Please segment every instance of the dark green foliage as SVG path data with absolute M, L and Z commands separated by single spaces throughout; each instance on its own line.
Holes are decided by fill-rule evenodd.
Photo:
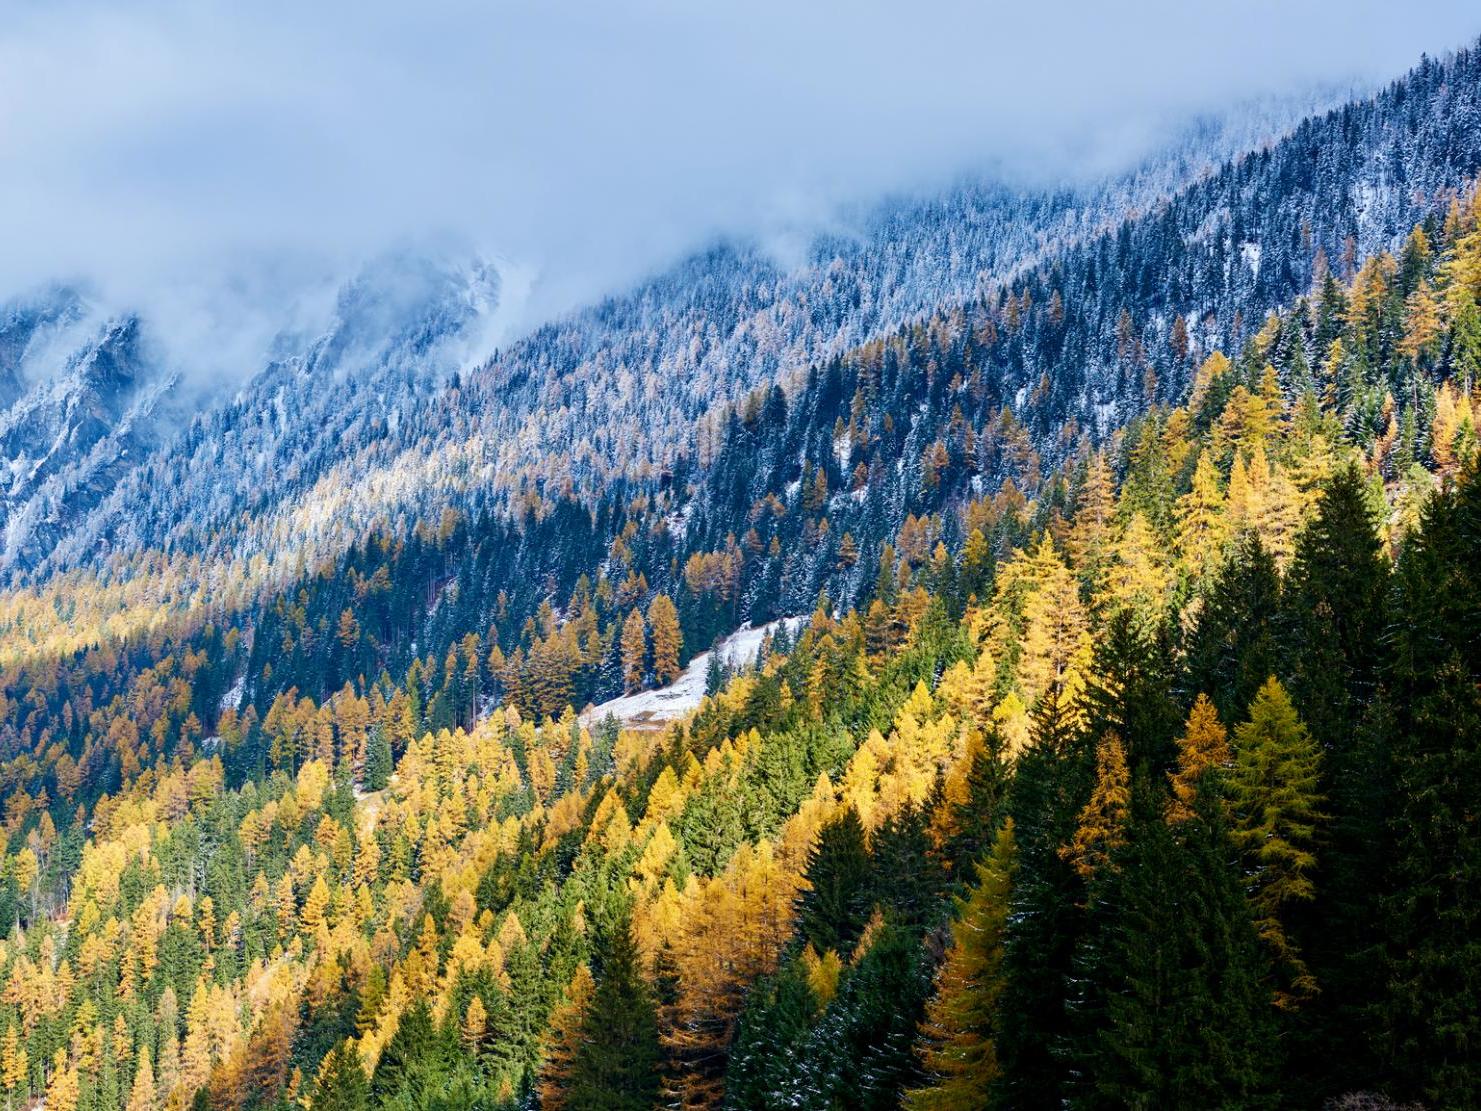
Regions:
M 1076 1032 L 1068 1050 L 1075 1078 L 1072 1102 L 1074 1106 L 1116 1108 L 1249 1108 L 1263 1104 L 1273 1035 L 1268 992 L 1263 985 L 1263 959 L 1242 890 L 1213 775 L 1201 780 L 1194 817 L 1171 830 L 1162 818 L 1162 795 L 1143 784 L 1136 788 L 1128 840 L 1091 884 L 1088 928 L 1077 954 Z
M 392 751 L 385 729 L 378 725 L 370 731 L 367 743 L 363 772 L 363 786 L 366 791 L 377 791 L 383 789 L 388 783 L 393 767 Z
M 1393 857 L 1383 918 L 1388 957 L 1388 990 L 1383 1012 L 1382 1043 L 1398 1095 L 1454 1107 L 1481 1105 L 1481 806 L 1481 599 L 1481 484 L 1472 479 L 1459 490 L 1438 494 L 1425 513 L 1421 532 L 1405 547 L 1396 574 L 1394 661 L 1392 668 L 1394 808 L 1390 824 Z
M 1216 581 L 1203 600 L 1198 622 L 1188 644 L 1186 690 L 1191 694 L 1205 692 L 1213 701 L 1223 721 L 1239 721 L 1262 682 L 1278 671 L 1279 651 L 1280 581 L 1274 561 L 1253 533 L 1246 533 L 1236 541 Z
M 809 855 L 804 875 L 807 885 L 798 901 L 799 932 L 820 953 L 833 949 L 846 956 L 853 948 L 868 912 L 866 900 L 870 890 L 870 857 L 862 825 L 856 812 L 851 806 L 823 826 Z
M 945 876 L 934 850 L 927 826 L 929 818 L 927 811 L 912 805 L 887 819 L 873 835 L 871 867 L 871 903 L 884 909 L 892 921 L 909 930 L 920 930 L 943 914 L 942 896 L 945 886 Z
M 1019 866 L 1012 898 L 1004 961 L 1006 981 L 1002 997 L 1002 1034 L 998 1045 L 1003 1075 L 997 1106 L 1017 1108 L 1059 1108 L 1068 1094 L 1071 1076 L 1058 1050 L 1072 1031 L 1069 1009 L 1074 958 L 1083 921 L 1084 883 L 1058 850 L 1072 838 L 1078 814 L 1092 790 L 1095 764 L 1093 747 L 1067 724 L 1065 711 L 1055 699 L 1046 699 L 1038 713 L 1033 744 L 1019 759 L 1008 803 L 1019 845 Z
M 659 1090 L 659 1050 L 657 1017 L 653 995 L 639 968 L 639 958 L 626 918 L 621 918 L 611 927 L 599 951 L 600 975 L 590 1004 L 581 1023 L 579 1043 L 571 1063 L 566 1092 L 568 1107 L 603 1111 L 647 1111 L 655 1105 Z
M 1129 767 L 1157 775 L 1171 767 L 1176 759 L 1175 739 L 1183 718 L 1172 692 L 1174 673 L 1171 642 L 1162 624 L 1152 622 L 1126 607 L 1113 614 L 1097 647 L 1086 704 L 1090 733 L 1097 738 L 1112 730 L 1122 738 Z
M 1330 817 L 1322 850 L 1318 900 L 1293 918 L 1293 930 L 1321 989 L 1295 1027 L 1290 1066 L 1306 1098 L 1315 1099 L 1377 1084 L 1376 1061 L 1371 1049 L 1371 1005 L 1374 967 L 1382 940 L 1380 916 L 1376 912 L 1374 879 L 1385 869 L 1385 824 L 1391 803 L 1391 778 L 1386 757 L 1391 729 L 1388 698 L 1377 690 L 1385 654 L 1389 569 L 1371 520 L 1363 475 L 1351 467 L 1337 474 L 1324 491 L 1314 520 L 1300 536 L 1284 591 L 1290 693 L 1305 722 L 1325 750 L 1322 784 Z
M 315 1111 L 362 1111 L 370 1106 L 370 1087 L 359 1060 L 358 1052 L 347 1044 L 341 1044 L 326 1057 L 314 1086 L 312 1099 Z
M 727 1108 L 744 1109 L 777 1105 L 780 1095 L 794 1085 L 798 1068 L 819 1005 L 808 983 L 805 968 L 799 959 L 785 964 L 775 975 L 762 980 L 752 989 L 738 1024 L 731 1049 L 725 1087 Z
M 419 998 L 401 1015 L 395 1032 L 382 1051 L 376 1067 L 370 1090 L 377 1104 L 390 1099 L 415 1094 L 418 1090 L 435 1085 L 438 1079 L 451 1063 L 455 1047 L 454 1040 L 436 1027 L 427 1003 Z

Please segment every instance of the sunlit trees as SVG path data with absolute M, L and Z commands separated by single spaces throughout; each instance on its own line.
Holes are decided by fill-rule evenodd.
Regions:
M 922 1027 L 922 1064 L 931 1082 L 908 1093 L 904 1105 L 914 1111 L 973 1111 L 990 1105 L 993 1085 L 999 1074 L 995 1041 L 999 1024 L 998 999 L 1002 989 L 1003 944 L 1016 856 L 1012 825 L 1008 822 L 999 832 L 987 863 L 977 865 L 975 884 L 961 905 L 952 930 L 952 941 L 936 979 L 936 990 Z
M 1321 751 L 1296 713 L 1282 685 L 1271 676 L 1250 705 L 1249 720 L 1235 728 L 1229 791 L 1233 815 L 1232 839 L 1245 858 L 1256 927 L 1275 960 L 1280 975 L 1275 997 L 1282 1006 L 1296 1006 L 1318 989 L 1291 935 L 1289 917 L 1297 904 L 1311 901 L 1315 896 L 1316 844 L 1324 818 L 1320 790 Z

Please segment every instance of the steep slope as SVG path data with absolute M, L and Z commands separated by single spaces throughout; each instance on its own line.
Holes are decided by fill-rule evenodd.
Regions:
M 1282 101 L 1205 122 L 1131 173 L 1068 192 L 969 183 L 928 201 L 895 201 L 856 215 L 854 233 L 823 236 L 808 247 L 801 261 L 785 264 L 755 244 L 724 244 L 685 261 L 629 292 L 539 329 L 441 391 L 425 375 L 415 389 L 373 370 L 326 387 L 315 374 L 285 377 L 275 365 L 224 404 L 201 415 L 178 444 L 160 452 L 35 570 L 34 581 L 60 570 L 144 558 L 156 551 L 209 555 L 218 568 L 258 555 L 291 566 L 337 552 L 377 521 L 435 516 L 443 506 L 493 501 L 508 510 L 529 480 L 563 482 L 568 471 L 589 493 L 611 478 L 663 475 L 697 451 L 714 429 L 701 418 L 751 388 L 891 330 L 934 307 L 969 299 L 1049 253 L 1094 234 L 1208 171 L 1252 141 L 1288 128 L 1299 104 Z M 258 427 L 274 429 L 267 456 L 248 444 Z M 382 321 L 388 331 L 412 333 L 415 321 Z M 418 356 L 413 346 L 396 357 L 405 370 Z
M 151 357 L 137 317 L 104 318 L 73 290 L 58 290 L 35 300 L 12 303 L 0 311 L 0 455 L 9 478 L 0 501 L 0 568 L 32 565 L 45 555 L 76 523 L 90 515 L 127 470 L 166 442 L 181 416 L 169 397 L 174 381 Z
M 206 625 L 0 673 L 9 844 L 0 877 L 0 1009 L 13 1093 L 58 1107 L 113 1107 L 192 1099 L 215 1106 L 574 1106 L 593 1088 L 641 1107 L 869 1107 L 1069 1103 L 1204 1106 L 1420 1099 L 1464 1107 L 1478 1098 L 1473 985 L 1481 838 L 1470 804 L 1481 785 L 1476 655 L 1477 369 L 1481 364 L 1481 206 L 1472 195 L 1404 246 L 1286 307 L 1241 347 L 1204 359 L 1186 405 L 1156 407 L 1067 465 L 905 526 L 879 559 L 865 609 L 817 605 L 804 626 L 763 643 L 759 663 L 662 733 L 584 728 L 559 694 L 562 652 L 618 655 L 626 683 L 668 670 L 676 622 L 689 638 L 782 546 L 737 541 L 734 566 L 688 565 L 672 608 L 637 580 L 667 565 L 661 510 L 630 504 L 617 546 L 596 549 L 592 577 L 527 623 L 493 613 L 493 651 L 459 601 L 476 565 L 580 527 L 566 507 L 514 534 L 494 518 L 380 536 L 251 614 L 243 628 Z M 853 378 L 855 432 L 883 436 L 895 413 L 948 414 L 925 369 L 878 375 L 866 353 L 817 375 Z M 771 390 L 731 446 L 740 475 L 774 448 L 765 421 L 806 429 L 813 416 Z M 814 481 L 755 517 L 758 532 L 793 519 L 810 552 L 839 501 Z M 463 636 L 414 658 L 400 679 L 373 668 L 427 606 Z M 1377 392 L 1389 419 L 1375 438 L 1364 415 Z

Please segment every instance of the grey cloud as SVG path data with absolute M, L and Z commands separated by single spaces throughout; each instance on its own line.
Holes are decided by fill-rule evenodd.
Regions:
M 1053 181 L 1104 170 L 1134 157 L 1177 121 L 1239 100 L 1321 84 L 1377 82 L 1481 31 L 1473 2 L 1314 2 L 974 3 L 963 0 L 701 3 L 666 0 L 356 3 L 22 0 L 0 38 L 0 290 L 79 275 L 118 303 L 155 303 L 185 330 L 256 335 L 335 276 L 394 243 L 434 239 L 501 253 L 538 273 L 528 314 L 549 313 L 618 285 L 711 236 L 743 232 L 793 237 L 843 205 L 985 169 Z

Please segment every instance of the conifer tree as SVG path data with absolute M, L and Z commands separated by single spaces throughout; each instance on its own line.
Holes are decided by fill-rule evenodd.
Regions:
M 1224 720 L 1236 720 L 1243 715 L 1261 685 L 1277 668 L 1280 643 L 1280 585 L 1275 563 L 1253 532 L 1246 532 L 1236 539 L 1212 587 L 1205 596 L 1187 647 L 1187 689 L 1207 693 Z
M 648 649 L 646 628 L 642 615 L 637 609 L 632 609 L 623 626 L 620 645 L 621 651 L 623 681 L 628 692 L 641 689 L 646 674 Z
M 565 1093 L 567 1106 L 595 1111 L 650 1111 L 659 1097 L 659 1047 L 657 1017 L 652 992 L 642 974 L 628 919 L 623 915 L 609 930 L 599 953 L 601 973 L 580 1026 L 580 1035 L 571 1061 Z
M 1100 873 L 1092 884 L 1091 923 L 1076 957 L 1080 988 L 1075 1003 L 1075 1034 L 1064 1043 L 1075 1080 L 1072 1105 L 1139 1108 L 1260 1106 L 1269 1087 L 1270 1006 L 1262 983 L 1263 961 L 1225 827 L 1216 773 L 1203 777 L 1193 800 L 1193 817 L 1174 829 L 1161 820 L 1159 799 L 1144 782 L 1135 789 L 1127 840 L 1115 853 L 1115 866 Z
M 370 1089 L 358 1053 L 349 1043 L 342 1043 L 327 1055 L 322 1063 L 313 1089 L 312 1104 L 314 1111 L 362 1111 L 370 1107 Z
M 805 883 L 797 902 L 799 932 L 819 954 L 832 950 L 844 955 L 851 951 L 869 909 L 864 903 L 868 893 L 870 877 L 870 856 L 863 827 L 856 809 L 850 804 L 822 826 L 810 851 L 804 871 Z
M 1388 623 L 1389 570 L 1370 512 L 1365 478 L 1355 466 L 1336 473 L 1322 491 L 1313 520 L 1300 536 L 1283 595 L 1291 699 L 1324 752 L 1322 788 L 1331 815 L 1323 847 L 1317 906 L 1292 923 L 1321 992 L 1303 1026 L 1296 1030 L 1290 1058 L 1293 1068 L 1311 1077 L 1311 1087 L 1299 1095 L 1312 1101 L 1339 1093 L 1333 1087 L 1373 1079 L 1374 1056 L 1370 1050 L 1374 966 L 1383 935 L 1374 880 L 1385 869 L 1385 821 L 1391 807 L 1387 758 L 1388 700 L 1379 689 Z
M 369 731 L 363 775 L 363 787 L 368 792 L 383 790 L 388 783 L 393 769 L 392 751 L 386 729 L 378 724 Z
M 1236 727 L 1229 791 L 1233 813 L 1232 839 L 1245 858 L 1250 895 L 1256 927 L 1277 965 L 1276 1003 L 1294 1008 L 1318 990 L 1289 929 L 1289 916 L 1295 906 L 1315 898 L 1316 848 L 1322 821 L 1320 785 L 1321 751 L 1297 714 L 1282 686 L 1272 675 L 1262 687 L 1250 707 L 1249 720 Z
M 1069 843 L 1061 847 L 1060 855 L 1069 862 L 1082 879 L 1088 881 L 1110 862 L 1117 849 L 1124 843 L 1130 796 L 1130 780 L 1123 746 L 1118 735 L 1108 730 L 1097 746 L 1096 780 L 1090 798 L 1079 814 L 1074 834 Z
M 649 607 L 648 620 L 652 636 L 653 668 L 656 682 L 661 686 L 673 682 L 681 672 L 679 661 L 682 645 L 682 640 L 677 611 L 671 599 L 665 594 L 658 594 Z
M 1394 657 L 1389 676 L 1394 710 L 1392 763 L 1395 791 L 1390 827 L 1392 857 L 1383 909 L 1387 980 L 1379 1042 L 1395 1095 L 1453 1107 L 1481 1105 L 1481 990 L 1475 976 L 1481 964 L 1481 825 L 1475 800 L 1481 797 L 1481 668 L 1475 633 L 1481 628 L 1481 572 L 1476 555 L 1481 542 L 1481 480 L 1471 476 L 1459 489 L 1440 492 L 1426 509 L 1420 531 L 1403 550 L 1396 573 Z
M 998 1048 L 1003 1077 L 992 1106 L 1019 1108 L 1059 1108 L 1068 1093 L 1070 1074 L 1056 1048 L 1070 1034 L 1068 1004 L 1077 940 L 1082 926 L 1083 880 L 1057 850 L 1072 838 L 1077 818 L 1094 785 L 1095 751 L 1053 695 L 1036 709 L 1033 742 L 1018 760 L 1008 802 L 1019 853 L 1005 946 L 1001 1033 Z
M 1003 984 L 1003 946 L 1016 858 L 1016 848 L 1011 820 L 999 830 L 988 862 L 976 864 L 976 882 L 958 908 L 958 917 L 952 928 L 952 941 L 936 979 L 936 994 L 927 1007 L 926 1021 L 921 1025 L 921 1060 L 930 1082 L 906 1094 L 905 1106 L 913 1111 L 974 1111 L 989 1106 L 992 1087 L 999 1075 L 996 1041 L 999 1019 L 998 1004 Z
M 558 1111 L 567 1106 L 566 1095 L 570 1080 L 571 1065 L 579 1049 L 583 1023 L 595 988 L 595 982 L 587 965 L 581 964 L 568 986 L 565 1000 L 553 1010 L 549 1024 L 548 1048 L 539 1088 L 542 1111 Z
M 1168 808 L 1168 820 L 1174 824 L 1192 819 L 1200 781 L 1209 773 L 1226 771 L 1232 759 L 1227 741 L 1227 732 L 1219 720 L 1216 709 L 1206 695 L 1200 692 L 1189 715 L 1185 729 L 1178 743 L 1178 768 L 1170 774 L 1172 796 Z

